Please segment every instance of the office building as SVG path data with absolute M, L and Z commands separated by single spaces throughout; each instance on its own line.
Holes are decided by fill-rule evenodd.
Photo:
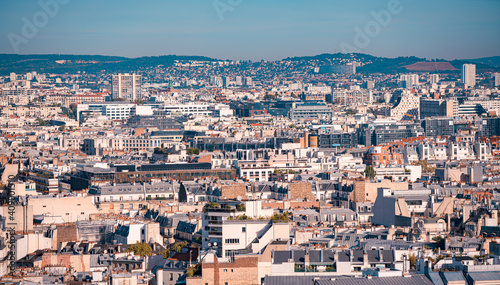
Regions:
M 458 113 L 458 101 L 454 100 L 434 99 L 424 98 L 420 98 L 420 119 L 425 119 L 425 118 L 442 116 L 449 117 L 455 117 Z
M 168 163 L 166 164 L 153 164 L 131 165 L 119 164 L 121 165 L 108 165 L 102 164 L 94 166 L 81 165 L 76 167 L 73 174 L 71 174 L 69 183 L 72 190 L 79 190 L 88 188 L 93 185 L 96 185 L 108 182 L 121 183 L 146 182 L 150 182 L 154 179 L 158 180 L 162 179 L 164 180 L 173 179 L 185 181 L 198 179 L 204 177 L 216 177 L 221 180 L 234 179 L 238 177 L 236 169 L 212 169 L 212 163 Z
M 399 141 L 403 139 L 422 136 L 424 135 L 424 130 L 420 124 L 415 123 L 407 124 L 390 121 L 381 121 L 379 122 L 375 122 L 371 124 L 363 124 L 359 130 L 359 143 L 368 146 L 376 145 L 380 145 L 392 142 Z
M 445 117 L 437 117 L 435 118 L 427 118 L 422 121 L 422 126 L 424 129 L 426 137 L 449 136 L 454 135 L 454 123 L 453 119 Z
M 462 68 L 462 73 L 461 82 L 471 88 L 475 86 L 476 80 L 476 66 L 473 64 L 464 64 Z
M 126 73 L 122 74 L 113 75 L 112 80 L 112 95 L 113 99 L 122 99 L 132 101 L 134 101 L 141 98 L 141 75 L 131 74 Z
M 488 138 L 494 136 L 500 136 L 500 118 L 483 118 L 480 123 L 478 132 L 480 137 L 486 137 Z
M 334 115 L 333 109 L 325 105 L 300 105 L 295 107 L 290 110 L 289 115 L 290 119 L 294 120 L 298 120 L 302 119 L 306 120 L 319 119 L 323 119 L 330 120 Z

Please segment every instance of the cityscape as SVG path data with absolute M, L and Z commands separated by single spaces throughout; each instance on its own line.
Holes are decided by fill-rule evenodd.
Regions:
M 308 4 L 294 0 L 287 4 L 274 1 L 215 0 L 193 4 L 171 1 L 123 1 L 121 8 L 111 1 L 42 0 L 38 1 L 5 1 L 1 12 L 0 85 L 0 284 L 145 285 L 340 285 L 361 284 L 456 285 L 500 284 L 500 57 L 499 26 L 500 1 L 439 1 L 434 8 L 443 12 L 438 18 L 433 10 L 425 14 L 427 1 L 361 1 L 357 4 L 313 0 Z M 458 14 L 471 16 L 451 27 L 446 23 Z M 456 29 L 470 37 L 458 36 Z

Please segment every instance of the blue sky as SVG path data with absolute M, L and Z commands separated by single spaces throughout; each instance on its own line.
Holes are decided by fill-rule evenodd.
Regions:
M 114 55 L 133 57 L 170 54 L 187 55 L 202 55 L 225 59 L 275 60 L 293 56 L 340 52 L 343 46 L 353 46 L 358 51 L 375 55 L 392 57 L 413 55 L 422 57 L 451 59 L 462 58 L 474 58 L 500 55 L 500 0 L 314 0 L 125 0 L 116 1 L 102 0 L 64 0 L 64 4 L 59 3 L 57 12 L 43 18 L 44 11 L 39 2 L 50 2 L 63 0 L 1 0 L 0 16 L 0 53 L 41 54 L 45 53 L 66 54 L 91 54 Z M 372 13 L 389 14 L 391 18 L 387 25 L 381 26 Z M 33 23 L 36 15 L 39 23 L 34 25 L 37 31 L 23 34 L 23 27 L 27 25 L 25 21 Z M 356 45 L 357 29 L 365 33 L 371 27 L 362 45 Z M 388 9 L 388 5 L 396 3 L 399 13 Z

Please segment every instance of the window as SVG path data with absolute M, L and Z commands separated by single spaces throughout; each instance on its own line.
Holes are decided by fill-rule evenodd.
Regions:
M 242 227 L 242 232 L 246 232 L 246 228 L 244 227 Z
M 239 244 L 239 239 L 226 239 L 225 242 L 227 244 Z

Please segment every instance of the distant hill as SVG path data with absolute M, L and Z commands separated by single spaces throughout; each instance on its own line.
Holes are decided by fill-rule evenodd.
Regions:
M 364 65 L 357 68 L 357 72 L 366 74 L 373 73 L 383 73 L 392 74 L 404 72 L 459 72 L 464 63 L 476 63 L 476 70 L 479 72 L 500 70 L 500 57 L 493 57 L 471 60 L 455 60 L 451 61 L 441 60 L 429 60 L 422 58 L 412 56 L 408 57 L 400 57 L 394 58 L 378 57 L 366 54 L 359 53 L 347 54 L 340 53 L 330 54 L 327 53 L 313 56 L 292 57 L 286 58 L 283 60 L 296 61 L 313 61 L 319 64 L 330 65 L 328 64 L 337 63 L 348 60 L 364 63 Z
M 491 57 L 487 57 L 475 59 L 465 59 L 462 61 L 467 61 L 475 63 L 479 63 L 487 65 L 494 67 L 500 68 L 500 56 L 495 56 Z
M 113 56 L 91 55 L 32 55 L 0 54 L 0 75 L 7 75 L 11 72 L 20 73 L 35 71 L 42 73 L 73 74 L 79 72 L 93 73 L 106 72 L 110 73 L 123 72 L 131 72 L 160 65 L 171 66 L 177 60 L 217 61 L 217 59 L 201 56 L 186 56 L 170 55 L 132 58 Z M 469 59 L 448 61 L 442 60 L 429 60 L 413 56 L 392 58 L 378 57 L 367 54 L 358 53 L 346 54 L 340 53 L 330 54 L 327 53 L 313 56 L 291 57 L 282 60 L 287 61 L 298 61 L 300 65 L 314 62 L 317 65 L 330 65 L 353 60 L 364 64 L 356 69 L 361 74 L 380 73 L 392 74 L 404 72 L 460 72 L 463 63 L 475 63 L 477 72 L 492 71 L 500 71 L 500 56 L 475 59 Z
M 90 55 L 28 55 L 6 54 L 0 54 L 0 74 L 5 75 L 11 72 L 20 73 L 35 71 L 42 73 L 56 73 L 60 74 L 69 73 L 75 73 L 79 71 L 90 73 L 94 73 L 102 71 L 111 72 L 129 72 L 148 67 L 155 67 L 159 65 L 170 66 L 177 60 L 215 61 L 217 59 L 201 56 L 182 56 L 172 55 L 145 57 L 131 58 L 112 56 Z
M 448 62 L 440 62 L 436 61 L 434 62 L 419 62 L 404 66 L 407 70 L 412 71 L 425 71 L 429 72 L 438 71 L 452 71 L 459 70 L 456 68 Z

